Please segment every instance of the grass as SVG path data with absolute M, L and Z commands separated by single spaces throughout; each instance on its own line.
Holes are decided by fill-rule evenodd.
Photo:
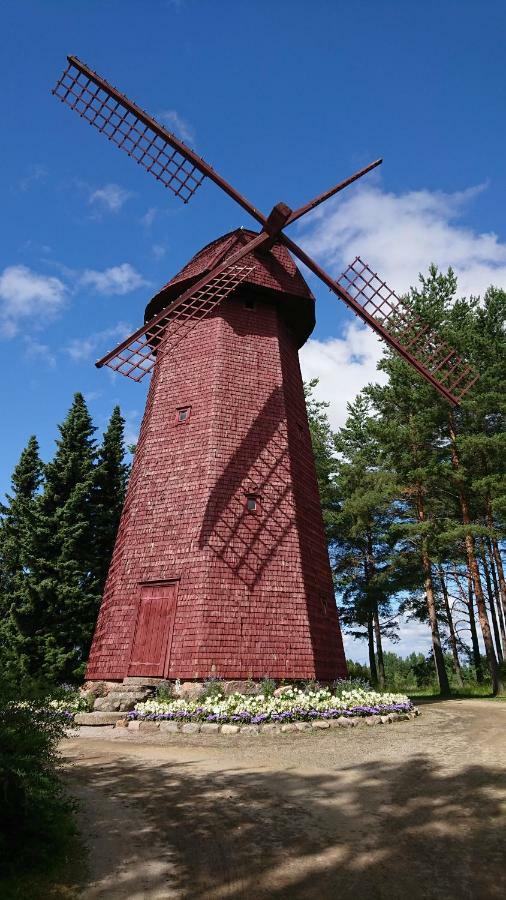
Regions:
M 442 698 L 437 687 L 420 688 L 406 689 L 406 693 L 413 702 L 428 702 L 436 700 L 442 701 L 446 699 L 476 699 L 491 700 L 501 702 L 506 701 L 506 696 L 493 697 L 491 685 L 488 681 L 482 684 L 465 685 L 462 687 L 451 686 L 451 696 L 447 698 Z

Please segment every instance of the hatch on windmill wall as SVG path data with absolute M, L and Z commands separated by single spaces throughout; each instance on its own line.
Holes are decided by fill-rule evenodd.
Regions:
M 178 582 L 170 582 L 146 584 L 141 586 L 137 619 L 128 674 L 130 676 L 142 676 L 163 677 L 168 668 L 175 614 Z

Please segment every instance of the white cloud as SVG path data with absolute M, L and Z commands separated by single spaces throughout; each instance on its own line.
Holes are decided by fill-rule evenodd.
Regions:
M 46 181 L 48 174 L 47 169 L 43 166 L 39 164 L 36 164 L 29 167 L 27 174 L 18 182 L 19 191 L 26 192 L 36 183 Z
M 115 183 L 109 183 L 100 188 L 93 191 L 90 195 L 89 200 L 89 204 L 101 210 L 114 213 L 119 211 L 127 200 L 134 195 L 130 192 Z
M 351 191 L 349 195 L 330 201 L 312 214 L 301 228 L 301 244 L 337 275 L 359 254 L 399 294 L 418 283 L 418 273 L 425 273 L 432 261 L 444 270 L 449 266 L 453 267 L 459 279 L 459 290 L 462 295 L 482 294 L 490 284 L 506 285 L 506 244 L 493 233 L 479 233 L 459 222 L 472 200 L 487 187 L 482 185 L 461 192 L 447 193 L 424 190 L 395 194 L 387 192 L 376 186 L 365 186 Z
M 128 410 L 123 413 L 125 420 L 125 445 L 128 446 L 137 444 L 139 438 L 140 422 L 140 414 L 138 410 L 134 409 L 132 410 Z
M 157 216 L 159 211 L 156 207 L 150 207 L 142 217 L 140 221 L 143 226 L 147 228 L 151 227 L 155 220 Z
M 40 274 L 23 265 L 6 267 L 0 276 L 0 334 L 4 337 L 10 338 L 16 335 L 22 323 L 26 323 L 27 327 L 40 327 L 44 325 L 58 314 L 65 304 L 66 300 L 66 288 L 62 281 L 55 277 Z
M 107 341 L 112 344 L 125 338 L 132 330 L 130 325 L 123 322 L 119 322 L 113 327 L 96 332 L 84 337 L 73 339 L 66 345 L 65 350 L 74 362 L 80 362 L 89 360 L 95 353 L 97 348 L 104 347 Z
M 162 259 L 166 255 L 167 251 L 167 247 L 162 244 L 154 244 L 152 248 L 152 253 L 155 259 Z
M 384 651 L 394 652 L 403 657 L 413 652 L 420 653 L 427 655 L 431 652 L 431 636 L 429 626 L 417 620 L 409 620 L 404 617 L 399 617 L 400 631 L 400 641 L 395 643 L 385 638 L 382 643 Z M 355 639 L 343 632 L 343 639 L 346 657 L 355 661 L 368 664 L 368 649 L 367 640 L 360 641 Z
M 485 187 L 481 186 L 450 194 L 425 190 L 395 194 L 384 191 L 380 187 L 367 185 L 350 190 L 349 194 L 328 202 L 309 216 L 300 227 L 300 244 L 337 277 L 358 254 L 400 295 L 418 283 L 418 273 L 426 273 L 432 261 L 442 269 L 452 266 L 458 277 L 460 295 L 482 294 L 490 284 L 506 286 L 506 244 L 493 233 L 479 233 L 459 222 L 467 207 Z M 321 380 L 316 396 L 331 403 L 329 418 L 335 428 L 346 419 L 346 404 L 371 380 L 381 380 L 382 376 L 375 372 L 375 365 L 381 354 L 381 344 L 369 329 L 352 319 L 351 324 L 345 323 L 342 336 L 320 341 L 311 339 L 301 351 L 301 365 L 305 380 L 316 377 Z
M 27 335 L 24 339 L 25 347 L 25 356 L 29 359 L 31 359 L 45 363 L 50 368 L 55 368 L 56 364 L 56 359 L 49 346 L 34 339 Z
M 90 287 L 98 293 L 105 294 L 123 295 L 147 284 L 147 283 L 131 264 L 127 263 L 119 264 L 102 271 L 93 270 L 89 269 L 85 270 L 80 279 L 80 285 L 83 287 Z
M 376 363 L 382 354 L 381 345 L 375 334 L 365 326 L 353 321 L 345 325 L 343 337 L 320 340 L 310 339 L 300 352 L 301 369 L 305 382 L 317 377 L 320 381 L 315 392 L 318 399 L 331 403 L 328 412 L 331 427 L 335 430 L 344 424 L 347 414 L 347 403 L 352 402 L 359 391 L 370 381 L 384 382 L 385 376 L 381 373 L 376 372 Z
M 195 134 L 191 125 L 174 110 L 166 110 L 158 113 L 158 119 L 163 123 L 167 125 L 171 131 L 180 137 L 184 141 L 192 144 L 195 140 Z

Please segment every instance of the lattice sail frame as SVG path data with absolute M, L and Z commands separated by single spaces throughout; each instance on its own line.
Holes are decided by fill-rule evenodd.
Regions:
M 160 182 L 186 203 L 193 195 L 205 177 L 189 159 L 185 157 L 180 148 L 182 142 L 178 140 L 178 148 L 171 145 L 169 132 L 161 126 L 166 135 L 165 139 L 141 120 L 136 113 L 134 104 L 114 89 L 101 79 L 94 82 L 92 75 L 82 71 L 72 60 L 53 89 L 53 94 L 75 111 L 142 166 Z
M 399 344 L 404 357 L 410 362 L 416 361 L 423 370 L 422 374 L 448 399 L 457 405 L 478 379 L 478 373 L 458 354 L 456 350 L 439 336 L 436 330 L 395 293 L 359 256 L 338 278 L 339 285 L 380 325 L 382 329 Z
M 232 265 L 213 278 L 203 287 L 176 305 L 172 304 L 169 314 L 163 310 L 154 317 L 141 329 L 133 335 L 129 343 L 120 345 L 116 354 L 103 363 L 113 370 L 137 382 L 141 381 L 153 369 L 158 355 L 172 351 L 188 334 L 198 322 L 208 315 L 245 279 L 252 273 L 255 267 L 246 265 Z

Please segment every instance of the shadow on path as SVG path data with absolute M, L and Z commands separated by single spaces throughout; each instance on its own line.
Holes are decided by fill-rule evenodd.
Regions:
M 400 763 L 377 761 L 317 772 L 228 769 L 207 772 L 199 761 L 179 763 L 133 757 L 87 756 L 71 774 L 77 785 L 94 791 L 103 804 L 116 803 L 115 820 L 124 854 L 122 884 L 125 898 L 181 897 L 196 900 L 211 898 L 285 898 L 305 900 L 390 898 L 454 898 L 474 900 L 506 896 L 504 841 L 504 819 L 500 815 L 506 792 L 505 770 L 472 763 L 472 746 L 468 765 L 450 772 L 422 753 Z M 148 891 L 145 876 L 135 868 L 137 842 L 146 841 L 161 870 L 152 872 Z M 115 897 L 111 892 L 88 895 Z

